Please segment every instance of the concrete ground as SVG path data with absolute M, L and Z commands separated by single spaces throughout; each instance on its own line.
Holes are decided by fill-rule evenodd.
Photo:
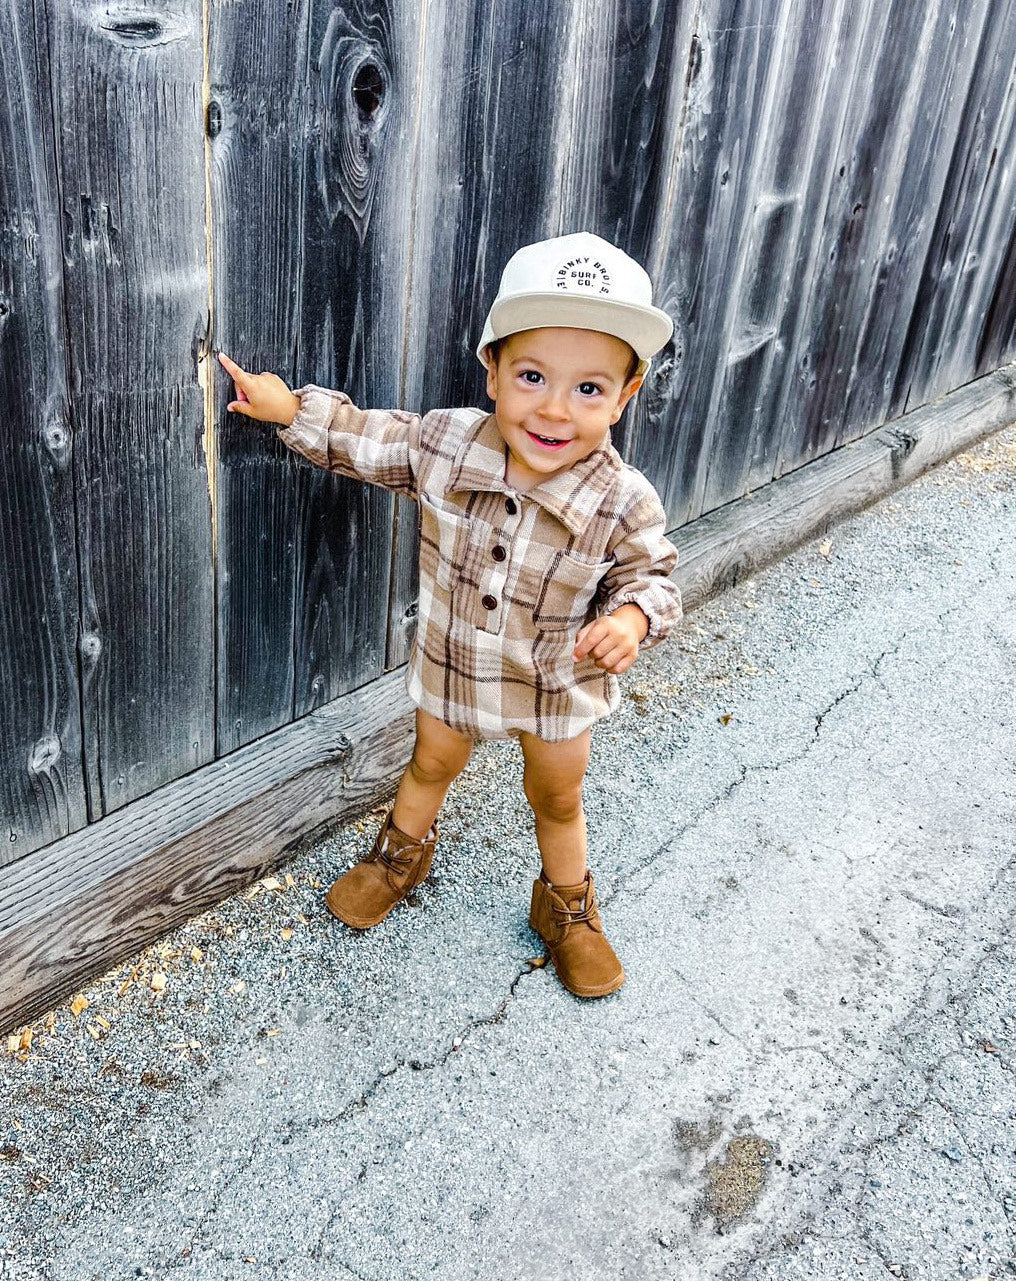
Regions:
M 530 961 L 539 949 L 525 922 L 536 851 L 514 743 L 482 744 L 448 799 L 433 879 L 377 930 L 357 936 L 325 914 L 322 890 L 370 842 L 381 812 L 350 825 L 265 883 L 195 920 L 0 1046 L 0 1276 L 20 1281 L 184 1277 L 202 1281 L 439 1278 L 821 1281 L 955 1281 L 1015 1275 L 1016 771 L 1016 430 L 1009 428 L 693 612 L 678 635 L 645 655 L 623 680 L 624 707 L 596 731 L 587 789 L 590 853 L 608 931 L 627 968 L 628 984 L 610 999 L 581 1003 Z

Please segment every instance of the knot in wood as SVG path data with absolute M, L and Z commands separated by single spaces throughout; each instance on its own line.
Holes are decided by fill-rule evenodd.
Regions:
M 367 123 L 373 120 L 382 104 L 386 85 L 385 79 L 380 68 L 375 62 L 369 60 L 362 63 L 355 72 L 352 84 L 352 95 L 356 104 L 361 123 Z
M 61 755 L 61 746 L 59 738 L 53 733 L 46 733 L 40 737 L 33 747 L 29 758 L 28 767 L 31 774 L 47 773 L 54 767 Z
M 62 467 L 68 463 L 70 452 L 70 435 L 65 422 L 61 414 L 58 413 L 47 421 L 43 429 L 43 443 L 56 464 Z

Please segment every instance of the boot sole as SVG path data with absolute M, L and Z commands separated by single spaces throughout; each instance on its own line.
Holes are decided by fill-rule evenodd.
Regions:
M 341 922 L 351 928 L 362 930 L 369 929 L 383 921 L 400 900 L 394 904 L 379 916 L 375 918 L 365 919 L 357 919 L 339 909 L 332 900 L 329 892 L 325 897 L 325 904 L 330 913 Z
M 566 990 L 579 997 L 587 999 L 601 997 L 612 993 L 620 988 L 626 980 L 626 975 L 623 968 L 618 976 L 607 984 L 596 987 L 582 987 L 574 986 L 566 982 L 552 954 L 551 959 L 558 978 Z

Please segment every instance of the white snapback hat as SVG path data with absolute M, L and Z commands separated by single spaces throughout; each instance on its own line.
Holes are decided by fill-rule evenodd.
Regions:
M 584 328 L 611 334 L 627 342 L 640 358 L 639 375 L 648 371 L 650 360 L 672 337 L 674 325 L 667 313 L 652 304 L 652 282 L 643 268 L 623 251 L 594 233 L 580 232 L 525 245 L 511 256 L 502 273 L 499 290 L 488 314 L 476 355 L 486 368 L 484 350 L 492 341 L 526 329 L 554 326 Z

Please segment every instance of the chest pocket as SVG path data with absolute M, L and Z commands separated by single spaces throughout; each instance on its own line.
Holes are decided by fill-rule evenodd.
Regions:
M 470 519 L 435 504 L 426 494 L 419 497 L 420 519 L 420 566 L 422 574 L 433 579 L 440 588 L 451 592 L 460 577 L 470 544 Z
M 541 572 L 539 568 L 523 567 L 519 582 L 519 596 L 533 601 L 532 613 L 534 623 L 539 630 L 575 632 L 587 621 L 601 581 L 613 564 L 612 560 L 601 562 L 584 561 L 562 550 L 555 553 L 549 566 Z

